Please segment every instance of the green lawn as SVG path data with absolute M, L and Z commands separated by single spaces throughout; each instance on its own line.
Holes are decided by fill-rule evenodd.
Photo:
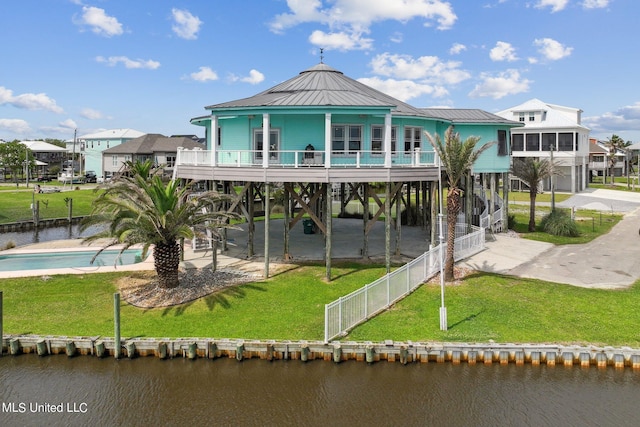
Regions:
M 65 199 L 72 199 L 73 212 L 73 216 L 83 216 L 88 215 L 91 211 L 93 201 L 96 197 L 95 192 L 91 189 L 81 189 L 56 193 L 34 193 L 32 189 L 26 189 L 22 185 L 18 190 L 14 187 L 2 186 L 0 190 L 0 224 L 5 223 L 9 223 L 33 219 L 31 207 L 34 202 L 39 201 L 40 219 L 63 218 L 68 218 L 68 205 Z M 75 185 L 74 184 L 74 188 L 83 188 Z
M 524 238 L 551 243 L 559 245 L 566 244 L 579 244 L 589 242 L 601 235 L 609 232 L 624 216 L 620 214 L 607 213 L 591 210 L 577 210 L 575 219 L 580 233 L 579 237 L 568 237 L 554 236 L 544 232 L 539 226 L 541 219 L 550 212 L 550 206 L 536 206 L 536 232 L 528 232 L 529 212 L 529 204 L 510 204 L 509 209 L 509 214 L 515 216 L 516 225 L 513 229 L 517 232 Z M 568 213 L 571 210 L 566 209 Z
M 345 340 L 371 341 L 391 340 L 436 341 L 544 343 L 548 342 L 629 346 L 640 346 L 637 326 L 640 322 L 640 283 L 625 291 L 596 290 L 482 273 L 478 273 L 459 284 L 446 286 L 449 331 L 439 331 L 440 289 L 438 285 L 425 285 L 386 312 L 355 329 Z M 123 302 L 121 320 L 123 337 L 195 337 L 296 340 L 322 340 L 324 324 L 324 305 L 382 276 L 385 269 L 381 266 L 348 264 L 334 267 L 335 280 L 329 283 L 324 282 L 325 266 L 299 266 L 268 280 L 231 288 L 194 302 L 170 308 L 140 309 Z M 111 273 L 79 276 L 55 276 L 48 279 L 4 279 L 1 286 L 4 296 L 4 333 L 79 336 L 113 336 L 113 306 L 114 280 L 128 273 Z

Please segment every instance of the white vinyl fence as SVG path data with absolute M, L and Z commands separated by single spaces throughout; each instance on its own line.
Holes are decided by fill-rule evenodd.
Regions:
M 421 256 L 379 279 L 337 300 L 325 305 L 325 342 L 345 334 L 351 329 L 379 313 L 409 294 L 440 271 L 440 250 L 446 250 L 446 242 L 426 252 Z M 469 257 L 484 249 L 485 235 L 485 229 L 471 226 L 471 232 L 456 238 L 454 257 L 456 261 Z M 458 224 L 456 234 L 468 228 L 467 224 Z

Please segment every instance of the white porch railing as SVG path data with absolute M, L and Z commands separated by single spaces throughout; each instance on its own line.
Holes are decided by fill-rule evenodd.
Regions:
M 384 310 L 409 294 L 440 271 L 440 250 L 446 250 L 446 242 L 434 248 L 400 268 L 369 284 L 335 301 L 325 305 L 325 328 L 324 341 L 328 342 L 336 337 L 345 335 L 348 331 Z M 472 232 L 456 238 L 454 257 L 456 261 L 466 258 L 484 249 L 485 235 L 485 229 L 472 226 Z M 467 230 L 467 224 L 458 224 L 461 230 Z
M 212 158 L 213 151 L 196 148 L 191 150 L 178 148 L 176 160 L 176 165 L 204 165 L 220 167 L 263 167 L 263 160 L 264 152 L 259 150 L 216 150 L 215 163 Z M 269 161 L 267 166 L 293 168 L 313 166 L 326 166 L 326 160 L 324 151 L 290 150 L 268 151 Z M 331 152 L 331 167 L 384 167 L 385 163 L 384 153 L 379 151 L 355 151 L 351 152 Z M 391 162 L 394 167 L 436 166 L 435 152 L 414 151 L 416 152 L 391 152 Z

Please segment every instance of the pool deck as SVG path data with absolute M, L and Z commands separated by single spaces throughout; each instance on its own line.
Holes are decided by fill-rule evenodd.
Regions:
M 47 276 L 61 274 L 81 274 L 131 271 L 145 271 L 154 270 L 153 255 L 149 254 L 146 260 L 135 264 L 112 266 L 98 266 L 67 268 L 9 271 L 0 271 L 0 279 L 5 278 L 28 277 Z M 82 242 L 82 239 L 67 239 L 26 245 L 1 252 L 3 255 L 18 254 L 52 253 L 80 251 L 97 250 L 103 247 L 98 243 L 91 245 Z M 219 254 L 217 255 L 217 264 L 219 269 L 232 268 L 255 274 L 262 274 L 264 270 L 264 261 L 256 262 Z M 181 268 L 188 269 L 202 268 L 212 265 L 212 254 L 210 250 L 195 252 L 186 244 L 184 260 L 181 264 Z M 109 249 L 121 249 L 117 245 Z M 131 247 L 135 249 L 139 247 Z

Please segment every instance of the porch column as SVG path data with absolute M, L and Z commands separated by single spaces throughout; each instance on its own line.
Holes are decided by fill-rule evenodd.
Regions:
M 263 278 L 269 278 L 269 255 L 270 257 L 269 248 L 270 222 L 270 184 L 267 182 L 265 182 L 264 189 L 265 198 L 264 203 L 265 208 L 264 225 L 264 267 Z
M 331 139 L 331 133 L 332 129 L 331 124 L 331 113 L 325 113 L 325 139 L 324 143 L 325 159 L 325 168 L 331 168 L 331 152 L 332 148 Z
M 575 157 L 572 159 L 571 172 L 571 193 L 574 194 L 576 193 L 576 178 L 577 172 L 576 170 L 578 166 Z
M 271 117 L 266 112 L 263 116 L 263 141 L 262 154 L 263 160 L 262 164 L 263 168 L 268 168 L 269 162 L 270 137 L 270 127 L 269 118 Z
M 330 183 L 324 184 L 326 217 L 325 218 L 326 225 L 325 244 L 325 255 L 326 277 L 326 281 L 331 281 L 332 253 L 332 193 L 332 187 Z
M 391 113 L 385 114 L 384 127 L 384 137 L 383 142 L 385 155 L 384 166 L 389 169 L 392 165 L 392 155 L 391 151 L 392 147 L 391 140 Z
M 217 146 L 219 142 L 218 139 L 218 118 L 216 114 L 212 114 L 211 119 L 211 131 L 210 129 L 211 134 L 210 138 L 211 148 L 210 146 L 211 154 L 211 166 L 217 166 Z
M 587 175 L 588 171 L 587 164 L 587 158 L 583 156 L 582 159 L 582 175 L 581 179 L 582 179 L 580 190 L 581 191 L 583 191 L 587 186 L 587 179 L 588 179 Z

